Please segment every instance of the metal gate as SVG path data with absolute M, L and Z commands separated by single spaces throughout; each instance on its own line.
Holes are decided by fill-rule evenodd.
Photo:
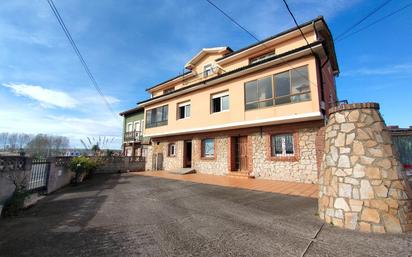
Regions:
M 47 187 L 48 178 L 50 169 L 50 162 L 49 162 L 45 159 L 36 159 L 32 161 L 31 173 L 30 180 L 28 184 L 28 190 L 39 190 L 46 189 Z

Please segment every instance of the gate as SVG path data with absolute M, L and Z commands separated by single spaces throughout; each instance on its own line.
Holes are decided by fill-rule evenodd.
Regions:
M 28 185 L 28 190 L 42 190 L 47 188 L 47 185 L 50 168 L 50 162 L 49 162 L 45 159 L 35 159 L 32 161 L 31 174 L 30 179 Z

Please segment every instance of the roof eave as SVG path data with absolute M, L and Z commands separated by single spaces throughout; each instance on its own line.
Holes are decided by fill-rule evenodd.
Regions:
M 247 71 L 252 68 L 257 69 L 265 68 L 268 64 L 273 65 L 271 63 L 278 64 L 276 63 L 284 62 L 284 59 L 289 58 L 295 58 L 303 53 L 310 53 L 310 48 L 314 49 L 320 47 L 324 48 L 322 42 L 317 41 L 310 44 L 309 46 L 307 45 L 301 47 L 279 55 L 273 57 L 260 62 L 245 66 L 235 70 L 224 73 L 222 75 L 214 77 L 208 80 L 202 81 L 177 90 L 166 95 L 162 95 L 139 102 L 138 104 L 143 107 L 146 106 L 152 102 L 153 103 L 159 102 L 183 94 L 197 90 L 198 85 L 202 85 L 205 87 L 219 83 L 229 79 L 233 76 L 239 75 L 238 73 Z M 202 86 L 198 88 L 203 88 Z

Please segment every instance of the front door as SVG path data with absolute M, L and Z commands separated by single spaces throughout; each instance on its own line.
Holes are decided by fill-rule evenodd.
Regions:
M 184 141 L 184 165 L 183 163 L 184 168 L 191 168 L 192 166 L 192 141 Z
M 247 159 L 247 136 L 241 136 L 237 137 L 233 138 L 234 155 L 231 157 L 234 158 L 234 171 L 245 172 L 249 171 L 248 170 Z

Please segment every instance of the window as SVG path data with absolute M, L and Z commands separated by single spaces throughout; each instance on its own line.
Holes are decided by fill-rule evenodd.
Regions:
M 168 121 L 168 105 L 165 105 L 163 106 L 151 109 L 146 111 L 146 128 L 158 127 L 159 126 L 167 125 Z
M 190 111 L 191 107 L 190 102 L 184 102 L 186 103 L 182 103 L 178 104 L 178 119 L 182 119 L 189 118 L 190 116 Z
M 133 123 L 131 122 L 130 121 L 127 125 L 127 131 L 125 132 L 132 132 L 133 130 Z
M 308 69 L 307 65 L 302 67 L 296 68 L 285 72 L 274 75 L 275 91 L 275 103 L 276 105 L 288 103 L 292 103 L 310 100 L 310 89 L 308 75 Z
M 275 51 L 272 51 L 272 52 L 259 56 L 252 58 L 249 60 L 249 63 L 252 64 L 272 57 L 275 56 Z
M 175 91 L 175 88 L 173 87 L 171 88 L 165 89 L 163 92 L 163 94 L 165 94 Z
M 141 129 L 140 125 L 140 121 L 135 121 L 134 124 L 134 130 L 136 131 L 140 131 Z
M 273 105 L 272 80 L 272 76 L 245 83 L 245 109 L 247 110 L 265 107 L 271 106 Z
M 249 110 L 288 103 L 293 103 L 310 100 L 310 89 L 308 75 L 308 66 L 303 66 L 298 68 L 293 69 L 277 74 L 272 77 L 268 77 L 252 81 L 246 82 L 244 86 L 245 98 L 245 110 Z
M 213 74 L 213 69 L 212 64 L 208 64 L 204 66 L 203 72 L 203 76 L 206 77 L 207 77 Z
M 211 104 L 211 112 L 213 113 L 225 111 L 229 110 L 229 97 L 228 92 L 224 92 L 218 94 L 212 95 Z
M 203 139 L 201 143 L 202 145 L 202 157 L 209 158 L 213 158 L 214 156 L 214 139 L 213 139 L 207 138 L 209 139 Z
M 272 156 L 293 156 L 294 154 L 294 143 L 293 134 L 279 134 L 277 135 L 272 135 L 271 138 L 271 150 Z
M 174 143 L 170 143 L 168 146 L 168 155 L 169 157 L 173 157 L 176 156 L 176 144 Z

